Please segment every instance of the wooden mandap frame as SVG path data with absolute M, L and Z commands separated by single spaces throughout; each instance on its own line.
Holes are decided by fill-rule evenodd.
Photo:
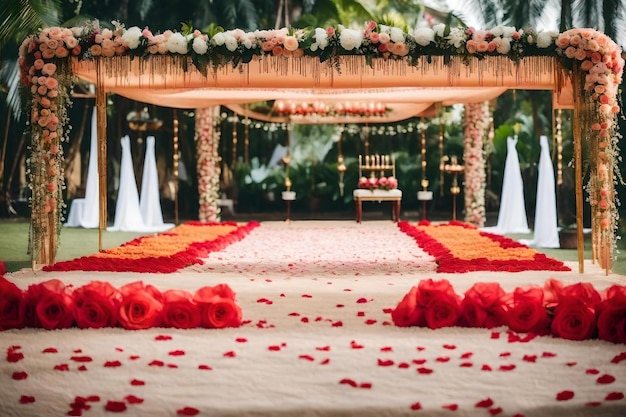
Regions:
M 624 63 L 619 46 L 605 35 L 592 29 L 573 29 L 561 34 L 503 27 L 490 30 L 440 27 L 408 34 L 397 29 L 368 24 L 363 31 L 341 28 L 325 28 L 322 32 L 286 29 L 248 33 L 238 30 L 208 34 L 167 32 L 155 36 L 147 30 L 118 26 L 113 30 L 99 28 L 96 21 L 78 28 L 47 28 L 25 39 L 20 49 L 22 81 L 32 93 L 31 128 L 30 184 L 32 191 L 30 249 L 34 267 L 53 263 L 56 255 L 63 203 L 62 142 L 66 136 L 67 112 L 72 81 L 77 77 L 95 83 L 96 92 L 100 209 L 100 241 L 107 222 L 106 191 L 106 97 L 108 93 L 120 94 L 147 102 L 181 108 L 199 108 L 228 103 L 242 103 L 261 96 L 287 94 L 302 91 L 357 95 L 373 91 L 391 96 L 403 94 L 405 102 L 426 104 L 441 101 L 437 96 L 468 96 L 465 102 L 482 101 L 496 90 L 511 89 L 553 90 L 553 107 L 574 110 L 574 161 L 576 173 L 576 207 L 579 272 L 584 272 L 583 224 L 582 214 L 585 188 L 592 211 L 592 257 L 609 273 L 615 248 L 617 219 L 614 184 L 618 146 L 617 117 L 620 111 L 617 96 Z M 588 165 L 589 181 L 583 185 L 583 164 Z

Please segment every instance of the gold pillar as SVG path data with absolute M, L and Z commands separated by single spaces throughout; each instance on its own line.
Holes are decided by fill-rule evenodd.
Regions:
M 107 226 L 107 154 L 106 131 L 107 124 L 106 111 L 106 92 L 104 86 L 104 69 L 100 67 L 101 62 L 100 58 L 96 58 L 96 72 L 97 76 L 96 87 L 96 114 L 97 118 L 98 164 L 99 192 L 99 251 L 103 251 L 102 239 L 102 235 Z
M 178 193 L 179 183 L 179 123 L 177 109 L 173 109 L 173 163 L 174 187 L 174 202 L 175 224 L 178 225 L 179 221 Z
M 574 95 L 574 100 L 575 104 L 573 126 L 574 159 L 575 169 L 575 197 L 576 215 L 577 237 L 577 247 L 578 253 L 579 273 L 584 273 L 584 247 L 583 224 L 583 185 L 582 162 L 582 132 L 581 119 L 583 111 L 582 107 L 585 105 L 580 94 L 575 92 L 582 91 L 582 83 L 580 71 L 574 70 L 572 80 Z

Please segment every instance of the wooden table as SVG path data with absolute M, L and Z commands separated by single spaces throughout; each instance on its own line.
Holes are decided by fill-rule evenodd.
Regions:
M 377 202 L 388 201 L 392 201 L 392 221 L 397 222 L 400 216 L 400 212 L 402 195 L 402 191 L 397 189 L 387 190 L 356 189 L 352 192 L 356 207 L 356 221 L 361 224 L 362 218 L 362 203 L 365 201 L 373 201 Z

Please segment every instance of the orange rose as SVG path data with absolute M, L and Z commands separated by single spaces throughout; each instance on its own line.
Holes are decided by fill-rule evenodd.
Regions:
M 203 327 L 219 329 L 229 327 L 240 327 L 242 320 L 242 313 L 240 307 L 230 298 L 217 297 L 210 303 L 201 309 L 201 322 Z

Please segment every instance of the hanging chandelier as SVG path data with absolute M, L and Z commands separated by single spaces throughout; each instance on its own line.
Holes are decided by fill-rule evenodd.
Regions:
M 383 103 L 374 101 L 351 101 L 345 102 L 327 103 L 319 101 L 311 102 L 301 102 L 277 100 L 274 104 L 274 112 L 280 116 L 299 117 L 370 117 L 383 116 L 391 110 Z

